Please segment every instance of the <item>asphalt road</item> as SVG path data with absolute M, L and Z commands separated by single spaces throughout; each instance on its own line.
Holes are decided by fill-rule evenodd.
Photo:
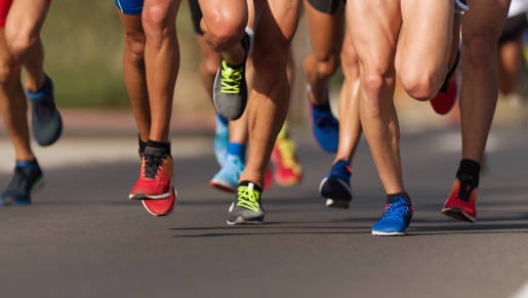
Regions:
M 332 210 L 325 208 L 317 192 L 319 181 L 329 169 L 332 156 L 321 151 L 306 132 L 295 134 L 305 175 L 301 185 L 286 188 L 275 185 L 262 198 L 267 212 L 266 223 L 260 226 L 230 227 L 225 222 L 232 196 L 209 188 L 207 183 L 217 169 L 212 152 L 211 140 L 203 137 L 173 138 L 178 204 L 170 216 L 156 219 L 144 211 L 140 203 L 127 201 L 126 196 L 136 177 L 139 167 L 134 136 L 98 139 L 66 137 L 51 148 L 37 150 L 47 178 L 47 187 L 34 195 L 34 205 L 27 207 L 0 208 L 0 297 L 362 297 L 476 297 L 483 298 L 512 297 L 528 280 L 528 128 L 522 127 L 494 130 L 489 142 L 485 173 L 481 178 L 478 201 L 478 218 L 475 224 L 454 221 L 438 213 L 450 189 L 459 160 L 460 142 L 456 128 L 402 135 L 402 155 L 406 185 L 414 203 L 415 217 L 405 237 L 372 237 L 369 227 L 379 218 L 385 201 L 384 194 L 364 140 L 360 146 L 353 164 L 353 202 L 349 210 Z M 0 139 L 0 151 L 4 161 L 0 173 L 0 187 L 9 182 L 12 159 L 7 139 Z

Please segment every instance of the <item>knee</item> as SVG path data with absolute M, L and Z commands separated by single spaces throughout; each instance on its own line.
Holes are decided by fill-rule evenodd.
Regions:
M 35 36 L 27 32 L 23 31 L 5 31 L 5 37 L 7 46 L 10 53 L 13 57 L 17 58 L 25 55 L 31 47 L 35 45 L 39 39 L 38 36 Z
M 240 21 L 221 11 L 219 11 L 213 18 L 204 23 L 203 30 L 208 41 L 215 50 L 222 51 L 231 48 L 241 41 L 244 35 L 245 26 L 245 22 Z
M 483 69 L 481 68 L 496 66 L 490 62 L 495 62 L 497 51 L 497 40 L 492 37 L 491 34 L 483 34 L 485 33 L 469 38 L 465 39 L 463 43 L 463 47 L 461 52 L 463 57 L 462 61 L 464 64 L 464 69 L 468 68 L 475 69 Z
M 9 84 L 15 80 L 19 80 L 19 68 L 17 63 L 11 58 L 13 57 L 3 57 L 0 61 L 0 84 Z
M 435 96 L 441 86 L 442 81 L 442 76 L 438 74 L 420 72 L 413 75 L 401 76 L 400 78 L 402 86 L 409 96 L 415 99 L 423 101 L 428 100 Z
M 175 33 L 175 18 L 171 17 L 171 14 L 167 7 L 159 5 L 153 5 L 145 8 L 142 14 L 142 24 L 146 35 L 155 39 L 160 39 L 170 34 L 169 32 L 174 31 Z
M 315 67 L 311 67 L 307 65 L 305 68 L 307 71 L 314 70 L 317 72 L 317 77 L 324 79 L 329 79 L 335 73 L 340 62 L 339 56 L 333 54 L 323 55 L 317 55 L 313 53 L 305 60 L 305 64 L 309 64 L 311 63 L 315 64 Z
M 145 35 L 138 33 L 127 33 L 125 37 L 125 58 L 134 66 L 139 68 L 144 67 L 145 39 Z
M 366 112 L 369 116 L 375 115 L 379 115 L 382 108 L 383 101 L 382 96 L 386 91 L 387 81 L 381 73 L 372 72 L 370 73 L 366 73 L 363 77 L 362 83 L 365 94 L 366 95 L 361 97 L 362 102 Z

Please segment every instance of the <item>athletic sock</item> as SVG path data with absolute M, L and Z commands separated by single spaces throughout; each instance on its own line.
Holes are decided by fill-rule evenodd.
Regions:
M 407 204 L 411 205 L 411 201 L 410 197 L 407 192 L 399 192 L 401 193 L 389 194 L 388 193 L 387 198 L 386 203 L 389 204 L 393 203 L 396 199 L 396 197 L 403 199 Z
M 246 146 L 242 144 L 233 142 L 229 142 L 227 150 L 227 154 L 229 155 L 233 155 L 239 157 L 242 162 L 245 163 L 246 151 Z
M 154 149 L 154 151 L 160 151 L 162 150 L 164 154 L 170 155 L 171 153 L 171 146 L 170 142 L 160 142 L 154 141 L 149 139 L 146 143 L 146 148 L 149 147 L 149 149 Z
M 460 165 L 456 175 L 459 180 L 465 182 L 467 182 L 472 181 L 472 185 L 474 185 L 474 187 L 477 187 L 479 183 L 480 165 L 478 162 L 472 160 L 466 159 L 462 159 L 460 163 Z

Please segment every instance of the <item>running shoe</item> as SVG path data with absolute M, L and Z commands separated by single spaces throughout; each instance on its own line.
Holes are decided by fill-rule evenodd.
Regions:
M 236 192 L 238 186 L 239 178 L 245 166 L 239 156 L 233 155 L 228 155 L 228 156 L 224 165 L 220 170 L 213 178 L 210 182 L 210 186 L 220 190 L 232 193 Z
M 31 192 L 37 189 L 43 185 L 43 174 L 37 162 L 32 162 L 23 166 L 17 165 L 14 170 L 14 174 L 6 190 L 0 195 L 0 205 L 7 205 L 11 204 L 20 205 L 26 205 L 31 204 Z
M 291 186 L 301 182 L 303 175 L 302 168 L 296 156 L 296 145 L 294 141 L 286 137 L 278 137 L 272 150 L 271 159 L 274 167 L 273 176 L 277 183 L 282 186 Z
M 339 137 L 339 123 L 337 119 L 333 116 L 329 102 L 321 106 L 317 106 L 309 102 L 310 108 L 311 120 L 311 124 L 314 137 L 317 142 L 322 149 L 330 153 L 334 153 L 337 152 Z
M 228 66 L 225 61 L 222 61 L 221 65 L 217 72 L 214 82 L 213 97 L 213 101 L 218 114 L 229 120 L 235 120 L 241 117 L 246 107 L 248 94 L 247 88 L 247 84 L 245 76 L 245 65 L 251 42 L 250 37 L 246 32 L 242 41 L 242 45 L 246 53 L 243 61 L 241 65 L 234 67 Z
M 228 137 L 229 139 L 229 129 L 227 120 L 221 116 L 217 114 L 216 117 L 215 135 L 214 142 L 214 151 L 216 159 L 220 167 L 223 166 L 227 156 L 227 150 L 229 142 Z
M 406 234 L 406 230 L 410 223 L 412 218 L 413 212 L 412 206 L 403 199 L 404 198 L 397 197 L 391 202 L 387 202 L 384 213 L 379 221 L 375 223 L 372 227 L 372 235 L 381 236 L 401 236 Z
M 41 146 L 48 146 L 56 142 L 61 136 L 63 128 L 61 116 L 55 105 L 53 84 L 52 79 L 46 76 L 44 85 L 41 90 L 35 93 L 28 90 L 26 90 L 26 94 L 31 103 L 32 119 L 32 130 L 35 141 Z
M 455 104 L 458 94 L 458 88 L 456 80 L 454 77 L 459 61 L 460 57 L 460 52 L 457 52 L 453 67 L 449 70 L 444 81 L 443 85 L 440 90 L 435 97 L 430 100 L 430 103 L 434 111 L 439 114 L 442 115 L 446 114 L 451 111 Z
M 326 199 L 325 203 L 327 207 L 342 208 L 348 208 L 349 204 L 352 199 L 352 195 L 350 182 L 351 172 L 351 168 L 348 162 L 344 160 L 340 160 L 333 165 L 331 171 L 322 180 L 319 187 L 319 191 L 322 197 Z
M 155 199 L 167 199 L 173 194 L 172 187 L 173 165 L 172 157 L 168 154 L 164 153 L 163 150 L 158 150 L 147 147 L 142 157 L 142 161 L 139 178 L 129 194 L 129 199 L 132 200 Z
M 471 222 L 471 223 L 475 222 L 477 213 L 475 204 L 478 188 L 474 180 L 468 175 L 461 174 L 454 182 L 449 196 L 445 203 L 441 213 L 447 216 L 463 221 Z
M 265 213 L 261 205 L 261 190 L 252 182 L 244 181 L 238 187 L 238 193 L 235 200 L 229 209 L 230 213 L 227 222 L 228 225 L 245 224 L 258 224 L 263 223 Z
M 168 198 L 164 199 L 145 199 L 141 200 L 144 207 L 149 213 L 155 216 L 165 216 L 171 213 L 173 209 L 176 200 L 177 194 L 176 190 L 172 187 L 171 194 Z

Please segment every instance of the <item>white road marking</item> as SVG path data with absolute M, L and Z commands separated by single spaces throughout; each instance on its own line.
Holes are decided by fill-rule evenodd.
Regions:
M 528 298 L 528 282 L 527 282 L 512 296 L 509 298 Z

